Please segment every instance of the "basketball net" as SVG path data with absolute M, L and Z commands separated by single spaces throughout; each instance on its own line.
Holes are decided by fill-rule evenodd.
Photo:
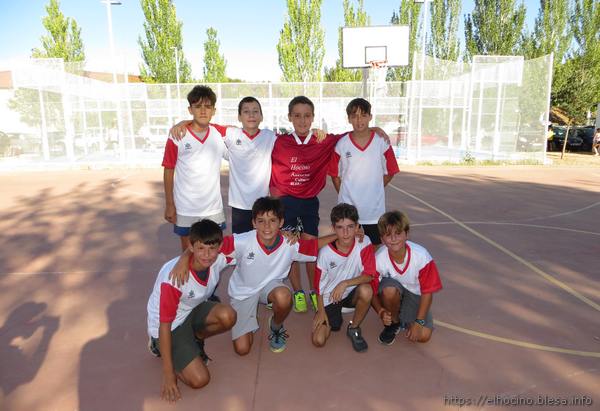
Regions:
M 369 62 L 370 66 L 370 70 L 369 77 L 373 85 L 372 89 L 376 95 L 384 95 L 387 88 L 386 85 L 387 70 L 388 68 L 387 64 L 387 60 L 375 60 Z

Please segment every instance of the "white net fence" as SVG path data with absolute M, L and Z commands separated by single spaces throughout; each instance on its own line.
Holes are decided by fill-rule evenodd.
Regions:
M 547 117 L 551 62 L 549 57 L 524 62 L 516 57 L 477 57 L 471 66 L 425 58 L 424 73 L 416 63 L 414 82 L 385 82 L 385 69 L 373 70 L 365 89 L 361 83 L 227 83 L 210 85 L 217 95 L 216 124 L 237 125 L 237 104 L 242 97 L 250 95 L 260 99 L 265 117 L 261 126 L 279 131 L 290 130 L 291 126 L 287 118 L 287 104 L 295 95 L 307 95 L 316 105 L 314 126 L 335 133 L 350 130 L 344 108 L 353 97 L 365 96 L 373 105 L 373 125 L 381 127 L 389 134 L 397 156 L 408 161 L 460 161 L 467 155 L 484 159 L 544 159 L 544 121 Z M 58 163 L 92 164 L 97 163 L 160 164 L 168 130 L 177 121 L 189 118 L 186 96 L 194 84 L 161 84 L 127 83 L 128 75 L 118 74 L 118 83 L 113 83 L 111 73 L 101 80 L 92 79 L 81 64 L 65 64 L 59 59 L 33 59 L 10 65 L 6 71 L 0 70 L 0 164 L 5 167 Z

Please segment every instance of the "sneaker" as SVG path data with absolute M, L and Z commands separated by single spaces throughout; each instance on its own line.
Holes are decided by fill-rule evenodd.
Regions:
M 301 290 L 294 293 L 294 300 L 293 309 L 295 312 L 302 313 L 307 311 L 307 307 L 306 298 L 305 294 L 303 290 Z
M 265 308 L 269 310 L 272 310 L 272 303 L 269 302 L 269 303 L 265 305 Z
M 368 348 L 368 344 L 362 336 L 360 327 L 351 328 L 352 324 L 353 323 L 349 323 L 347 330 L 347 335 L 350 339 L 353 347 L 355 351 L 360 352 L 365 352 Z
M 148 344 L 148 349 L 151 354 L 156 357 L 161 357 L 161 354 L 157 345 L 157 344 L 156 340 L 151 337 L 149 337 Z
M 200 351 L 199 355 L 205 366 L 208 366 L 211 360 L 206 353 L 204 349 L 205 343 L 204 339 L 195 338 L 196 343 Z
M 391 345 L 395 341 L 396 335 L 401 331 L 402 327 L 401 323 L 393 323 L 390 325 L 384 327 L 383 331 L 379 335 L 378 339 L 381 344 L 387 345 Z
M 312 308 L 314 312 L 317 312 L 318 308 L 318 302 L 316 293 L 313 291 L 311 291 L 309 295 L 310 295 L 310 297 Z
M 286 347 L 286 339 L 290 337 L 286 332 L 285 328 L 283 326 L 277 331 L 275 331 L 271 328 L 272 316 L 269 320 L 269 324 L 270 334 L 268 338 L 270 342 L 270 350 L 275 353 L 282 352 Z

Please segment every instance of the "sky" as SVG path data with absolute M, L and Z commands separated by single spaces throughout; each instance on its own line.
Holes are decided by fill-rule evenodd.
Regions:
M 286 0 L 227 0 L 223 1 L 173 0 L 176 7 L 178 20 L 182 21 L 183 51 L 192 68 L 193 78 L 202 78 L 203 45 L 206 38 L 206 28 L 213 27 L 217 30 L 220 50 L 227 60 L 227 76 L 248 81 L 279 81 L 281 74 L 277 59 L 276 45 L 287 14 Z M 41 46 L 40 37 L 46 33 L 41 20 L 47 14 L 45 8 L 49 0 L 0 0 L 0 66 L 5 66 L 10 60 L 30 57 L 32 48 Z M 80 26 L 89 70 L 110 71 L 110 57 L 106 5 L 99 0 L 60 0 L 60 8 L 66 16 L 74 18 Z M 139 73 L 140 50 L 137 40 L 143 33 L 144 18 L 139 0 L 121 0 L 121 5 L 112 6 L 112 22 L 115 47 L 120 67 L 134 73 Z M 337 56 L 338 27 L 343 25 L 343 13 L 342 0 L 323 0 L 321 23 L 325 30 L 325 66 L 334 66 Z M 400 0 L 364 0 L 364 5 L 373 25 L 388 25 L 393 12 L 399 8 Z M 527 8 L 527 23 L 531 28 L 539 6 L 539 0 L 523 0 Z M 462 32 L 462 16 L 472 11 L 474 0 L 464 0 L 462 5 L 460 34 Z

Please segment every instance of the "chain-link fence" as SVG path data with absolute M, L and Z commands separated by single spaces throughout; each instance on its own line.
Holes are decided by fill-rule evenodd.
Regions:
M 364 83 L 229 83 L 210 85 L 217 95 L 217 110 L 213 121 L 218 124 L 237 125 L 237 104 L 242 97 L 250 95 L 260 99 L 265 117 L 261 126 L 279 131 L 290 130 L 291 125 L 287 118 L 288 103 L 295 95 L 305 95 L 314 101 L 316 108 L 314 126 L 336 134 L 350 129 L 344 109 L 352 98 L 365 95 L 373 105 L 373 124 L 388 132 L 398 158 L 413 161 L 461 161 L 467 156 L 498 159 L 544 159 L 544 122 L 547 118 L 551 65 L 551 56 L 525 62 L 520 57 L 476 57 L 471 65 L 415 58 L 415 59 L 414 80 L 409 82 L 385 82 L 381 72 L 371 73 L 371 80 Z M 106 75 L 106 81 L 92 79 L 82 64 L 65 64 L 59 59 L 33 59 L 10 65 L 9 69 L 0 75 L 0 120 L 0 165 L 52 163 L 101 163 L 160 164 L 168 129 L 176 122 L 190 117 L 186 97 L 194 84 L 162 84 L 128 83 L 128 75 L 118 74 L 118 82 L 112 83 L 112 75 Z

